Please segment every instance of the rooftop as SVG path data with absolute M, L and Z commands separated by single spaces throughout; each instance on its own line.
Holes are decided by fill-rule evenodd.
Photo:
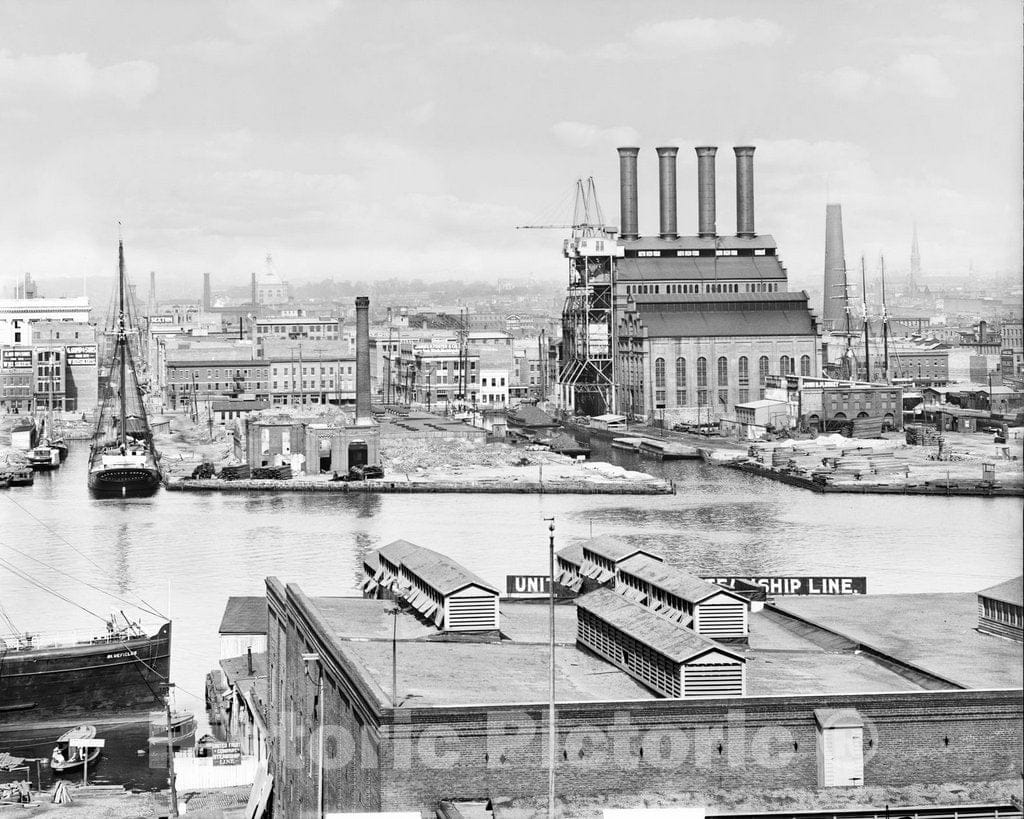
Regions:
M 610 535 L 602 535 L 583 542 L 580 549 L 588 550 L 614 562 L 619 561 L 634 555 L 646 555 L 650 560 L 660 561 L 661 557 L 640 547 L 631 545 Z
M 1024 576 L 1018 577 L 1001 583 L 978 592 L 978 595 L 999 601 L 1021 606 L 1024 602 Z
M 555 553 L 557 556 L 577 565 L 581 564 L 583 560 L 583 547 L 582 543 L 576 543 L 563 548 Z
M 750 310 L 722 309 L 709 309 L 698 312 L 662 311 L 643 311 L 636 316 L 650 337 L 758 336 L 795 335 L 813 335 L 815 331 L 813 317 L 805 304 L 800 308 L 767 311 L 757 310 L 753 304 Z
M 777 256 L 666 257 L 630 257 L 618 259 L 616 266 L 617 278 L 619 282 L 677 280 L 692 280 L 725 281 L 731 280 L 772 281 L 785 280 L 786 274 Z
M 451 594 L 465 587 L 472 585 L 498 593 L 497 589 L 492 585 L 447 556 L 423 547 L 417 547 L 417 550 L 408 553 L 402 560 L 403 565 L 411 572 L 415 574 L 437 591 L 443 595 Z
M 265 596 L 255 597 L 245 597 L 233 596 L 228 599 L 219 629 L 219 634 L 266 634 L 268 622 L 267 602 Z
M 236 684 L 243 680 L 252 679 L 259 677 L 266 677 L 268 669 L 266 652 L 251 654 L 252 670 L 249 670 L 249 656 L 245 655 L 220 660 L 220 666 L 225 676 L 226 681 L 229 685 Z
M 715 594 L 723 592 L 731 594 L 722 588 L 690 574 L 675 566 L 652 560 L 641 553 L 624 561 L 620 565 L 621 569 L 653 584 L 691 603 L 697 603 Z

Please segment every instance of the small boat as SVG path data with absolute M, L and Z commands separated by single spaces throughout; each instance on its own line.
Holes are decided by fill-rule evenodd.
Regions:
M 33 470 L 50 470 L 58 468 L 61 462 L 59 449 L 46 445 L 36 447 L 29 451 L 29 464 Z
M 49 439 L 43 443 L 47 446 L 58 451 L 60 463 L 66 460 L 69 451 L 69 447 L 63 438 L 59 437 L 51 440 Z
M 191 747 L 195 742 L 196 726 L 194 715 L 187 711 L 172 712 L 170 721 L 171 741 L 175 747 Z M 168 731 L 166 712 L 162 711 L 150 712 L 150 735 L 147 742 L 151 745 L 166 745 L 168 742 L 167 729 Z
M 31 467 L 18 467 L 7 471 L 6 475 L 10 486 L 30 486 L 34 484 L 34 475 Z
M 92 765 L 101 753 L 101 748 L 80 748 L 71 744 L 72 740 L 94 739 L 96 734 L 96 728 L 91 725 L 80 725 L 62 734 L 58 739 L 50 761 L 50 766 L 53 771 L 59 773 L 78 769 L 84 767 L 87 763 Z

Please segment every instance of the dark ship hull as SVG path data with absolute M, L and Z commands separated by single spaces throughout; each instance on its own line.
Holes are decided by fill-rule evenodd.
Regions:
M 171 624 L 166 622 L 154 635 L 111 640 L 104 637 L 92 641 L 63 646 L 26 649 L 15 649 L 0 642 L 0 728 L 27 722 L 67 719 L 79 720 L 86 717 L 123 714 L 128 711 L 147 711 L 162 704 L 162 685 L 169 677 Z
M 160 472 L 153 467 L 115 467 L 90 471 L 88 478 L 88 485 L 93 495 L 100 497 L 148 496 L 154 494 L 160 486 L 161 480 Z

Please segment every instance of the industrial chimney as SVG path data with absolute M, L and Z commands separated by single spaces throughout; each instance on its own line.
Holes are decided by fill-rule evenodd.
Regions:
M 635 147 L 620 147 L 618 150 L 620 157 L 620 238 L 624 240 L 634 240 L 638 238 L 637 181 L 637 159 L 639 148 Z
M 845 312 L 847 293 L 847 280 L 841 207 L 838 203 L 826 204 L 826 223 L 824 281 L 824 292 L 822 318 L 825 328 L 829 330 L 837 330 L 845 327 Z
M 204 312 L 209 312 L 211 305 L 211 274 L 207 272 L 202 275 L 204 275 L 203 294 L 202 307 Z
M 368 318 L 369 304 L 369 296 L 358 296 L 355 301 L 356 309 L 356 424 L 366 424 L 372 421 L 370 394 L 371 386 L 369 340 L 369 322 Z
M 150 313 L 155 312 L 156 306 L 156 275 L 154 270 L 150 272 L 149 299 Z
M 737 220 L 737 236 L 743 238 L 752 238 L 756 235 L 754 227 L 754 192 L 753 169 L 753 155 L 755 148 L 751 146 L 740 146 L 734 148 L 736 159 Z
M 257 277 L 255 271 L 251 275 L 251 302 L 254 306 L 257 305 Z
M 678 151 L 678 147 L 656 147 L 659 159 L 660 235 L 662 239 L 674 240 L 678 238 L 677 220 L 676 160 Z
M 716 192 L 715 159 L 717 147 L 713 146 L 703 146 L 695 148 L 698 159 L 698 208 L 699 222 L 698 235 L 703 238 L 712 238 L 716 236 Z

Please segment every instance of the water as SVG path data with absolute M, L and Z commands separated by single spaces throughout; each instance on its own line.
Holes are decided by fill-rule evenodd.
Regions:
M 162 492 L 148 499 L 98 500 L 89 497 L 86 483 L 87 443 L 77 442 L 60 471 L 38 474 L 34 487 L 0 492 L 0 559 L 11 561 L 79 605 L 103 615 L 123 606 L 78 580 L 125 597 L 140 597 L 173 617 L 172 676 L 177 685 L 177 706 L 203 714 L 204 677 L 219 659 L 217 630 L 228 595 L 262 595 L 268 574 L 299 584 L 311 595 L 355 595 L 363 553 L 400 537 L 447 553 L 504 590 L 506 574 L 534 574 L 547 572 L 547 517 L 556 517 L 556 549 L 592 534 L 611 534 L 660 551 L 701 574 L 838 574 L 866 576 L 870 593 L 975 591 L 1021 573 L 1022 503 L 1019 499 L 922 497 L 816 494 L 727 469 L 690 461 L 660 464 L 597 446 L 600 457 L 676 480 L 677 496 L 571 496 L 297 493 L 267 494 Z M 102 624 L 79 608 L 39 591 L 0 567 L 0 603 L 21 629 L 91 628 Z M 13 548 L 76 577 L 77 581 L 15 552 Z

